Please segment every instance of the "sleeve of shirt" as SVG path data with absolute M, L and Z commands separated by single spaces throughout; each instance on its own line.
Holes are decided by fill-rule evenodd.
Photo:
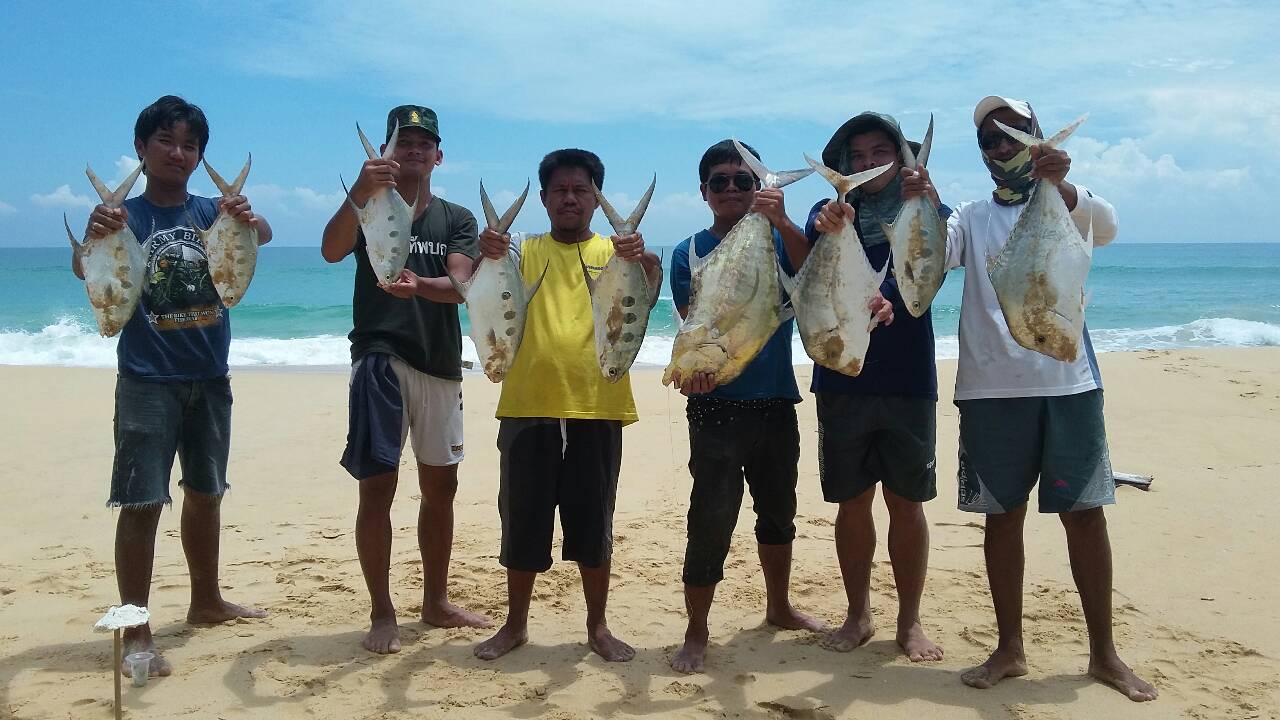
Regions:
M 447 254 L 460 253 L 474 260 L 479 256 L 477 222 L 472 212 L 464 207 L 456 206 L 457 211 L 454 215 L 449 237 L 447 243 Z
M 693 241 L 692 238 L 677 245 L 672 253 L 669 276 L 673 303 L 676 307 L 686 307 L 690 304 L 691 281 L 691 273 L 689 263 L 689 244 Z
M 973 205 L 975 203 L 960 203 L 949 215 L 947 219 L 946 260 L 945 267 L 947 271 L 964 265 L 964 251 L 968 242 L 966 226 L 962 221 L 966 207 Z
M 816 229 L 814 225 L 818 212 L 831 200 L 827 199 L 823 199 L 818 201 L 809 212 L 804 229 L 804 233 L 811 246 L 815 244 L 820 234 Z
M 1094 194 L 1086 187 L 1077 185 L 1077 203 L 1075 209 L 1071 211 L 1071 216 L 1083 236 L 1087 239 L 1092 228 L 1093 246 L 1098 247 L 1106 245 L 1113 241 L 1118 232 L 1118 218 L 1115 209 L 1109 202 Z
M 520 268 L 522 276 L 526 276 L 523 261 L 522 247 L 527 234 L 523 232 L 510 232 L 511 241 L 509 247 L 509 253 L 515 261 L 517 266 Z

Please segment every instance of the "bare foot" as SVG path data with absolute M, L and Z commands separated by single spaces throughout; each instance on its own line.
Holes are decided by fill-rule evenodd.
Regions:
M 424 604 L 421 618 L 423 623 L 437 627 L 445 628 L 460 627 L 488 628 L 492 626 L 491 621 L 485 616 L 456 606 L 448 602 L 443 602 L 442 604 L 431 606 Z
M 989 689 L 1005 678 L 1025 675 L 1028 671 L 1024 656 L 1021 651 L 1008 650 L 998 647 L 987 660 L 981 665 L 970 668 L 962 673 L 961 679 L 964 684 L 979 689 Z
M 399 637 L 399 629 L 397 620 L 393 617 L 373 620 L 369 631 L 362 641 L 362 646 L 368 651 L 383 655 L 397 653 L 402 649 Z
M 267 617 L 267 612 L 261 609 L 242 606 L 224 600 L 218 599 L 210 604 L 202 605 L 192 604 L 187 615 L 187 622 L 191 624 L 210 624 L 226 622 L 240 618 L 249 618 L 258 619 Z
M 670 664 L 672 668 L 678 672 L 689 674 L 701 672 L 703 668 L 708 644 L 708 634 L 704 631 L 700 633 L 691 630 L 686 632 L 684 643 L 671 659 Z
M 915 622 L 909 628 L 897 630 L 897 642 L 911 662 L 930 661 L 941 661 L 944 655 L 942 648 L 938 646 L 927 637 L 919 623 Z
M 588 628 L 588 642 L 590 649 L 608 662 L 627 662 L 633 659 L 636 651 L 629 645 L 613 636 L 603 621 L 593 629 Z
M 779 610 L 768 610 L 766 614 L 766 622 L 776 627 L 789 630 L 808 630 L 812 632 L 824 632 L 829 629 L 819 620 L 796 610 L 789 604 Z
M 135 652 L 150 652 L 154 654 L 149 667 L 149 675 L 153 677 L 171 675 L 172 667 L 168 660 L 159 653 L 155 646 L 149 624 L 124 630 L 122 637 L 122 650 L 121 671 L 126 676 L 130 675 L 131 669 L 123 658 Z
M 1118 656 L 1113 654 L 1108 658 L 1090 661 L 1089 674 L 1096 679 L 1110 685 L 1135 702 L 1144 702 L 1156 699 L 1158 692 L 1151 684 L 1137 676 Z
M 867 643 L 875 633 L 875 627 L 869 612 L 856 620 L 850 618 L 846 620 L 842 627 L 829 633 L 819 641 L 819 645 L 825 649 L 837 652 L 849 652 Z
M 478 658 L 484 660 L 494 660 L 527 643 L 528 638 L 526 629 L 522 627 L 518 629 L 513 628 L 510 624 L 504 624 L 494 636 L 476 646 L 473 654 Z

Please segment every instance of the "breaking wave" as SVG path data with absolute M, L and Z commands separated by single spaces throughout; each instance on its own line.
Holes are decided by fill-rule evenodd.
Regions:
M 1184 324 L 1137 329 L 1125 328 L 1091 329 L 1091 338 L 1097 352 L 1109 352 L 1143 349 L 1280 346 L 1280 325 L 1232 318 L 1207 318 Z M 116 366 L 116 338 L 101 338 L 94 328 L 75 318 L 65 317 L 37 331 L 0 330 L 0 364 L 110 368 Z M 349 365 L 349 343 L 344 335 L 323 334 L 297 338 L 277 338 L 255 337 L 233 338 L 229 359 L 232 367 L 340 367 Z M 637 358 L 639 366 L 664 367 L 669 360 L 674 337 L 672 332 L 662 330 L 647 337 Z M 936 351 L 938 359 L 952 359 L 958 356 L 958 338 L 954 335 L 937 336 Z M 809 363 L 797 335 L 793 339 L 793 355 L 798 366 Z M 463 360 L 477 361 L 476 351 L 469 338 L 464 336 Z

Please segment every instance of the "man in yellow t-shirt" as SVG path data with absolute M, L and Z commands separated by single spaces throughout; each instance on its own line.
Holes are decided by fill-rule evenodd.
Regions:
M 529 236 L 513 249 L 510 236 L 488 228 L 478 236 L 482 254 L 497 259 L 516 250 L 525 281 L 531 285 L 545 271 L 545 278 L 529 306 L 521 347 L 505 379 L 497 411 L 500 427 L 497 442 L 501 457 L 499 504 L 502 528 L 500 563 L 508 570 L 508 617 L 497 633 L 474 649 L 477 658 L 496 659 L 526 642 L 528 612 L 536 575 L 550 569 L 555 514 L 558 505 L 563 535 L 563 560 L 578 562 L 586 600 L 588 644 L 605 661 L 630 661 L 635 649 L 611 635 L 605 619 L 612 547 L 612 520 L 622 453 L 621 427 L 637 420 L 628 375 L 611 384 L 603 378 L 596 360 L 591 303 L 581 264 L 598 273 L 613 254 L 631 262 L 642 262 L 651 275 L 659 271 L 658 256 L 646 252 L 640 233 L 606 239 L 589 228 L 597 203 L 592 185 L 603 188 L 604 168 L 597 155 L 577 148 L 548 153 L 539 166 L 540 196 L 551 224 L 550 233 Z

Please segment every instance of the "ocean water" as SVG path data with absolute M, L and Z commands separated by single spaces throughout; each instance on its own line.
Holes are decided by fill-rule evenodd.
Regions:
M 1094 345 L 1101 352 L 1154 348 L 1280 346 L 1280 244 L 1116 244 L 1097 250 L 1089 279 L 1087 319 Z M 354 257 L 330 266 L 314 247 L 266 247 L 262 250 L 252 286 L 244 301 L 231 311 L 233 339 L 230 358 L 232 366 L 341 366 L 349 363 L 347 335 L 351 327 L 351 291 Z M 69 270 L 69 248 L 0 248 L 0 364 L 115 367 L 115 340 L 98 337 L 82 284 Z M 933 305 L 938 357 L 955 358 L 963 270 L 950 274 Z M 659 367 L 667 364 L 676 327 L 669 289 L 665 287 L 637 363 Z M 797 339 L 795 356 L 797 364 L 809 363 Z M 466 359 L 477 359 L 469 339 L 464 339 Z

